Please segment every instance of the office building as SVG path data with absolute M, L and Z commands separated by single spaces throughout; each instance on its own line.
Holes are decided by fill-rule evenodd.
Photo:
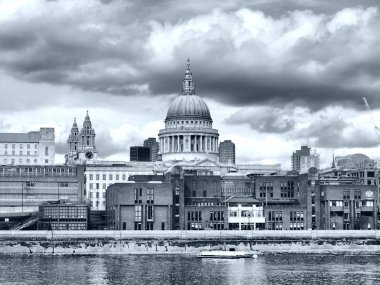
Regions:
M 55 141 L 54 128 L 40 128 L 40 130 L 26 133 L 0 133 L 0 165 L 53 165 L 55 160 Z
M 130 149 L 130 161 L 136 161 L 147 162 L 151 161 L 151 152 L 150 148 L 141 146 L 131 146 Z
M 158 160 L 159 145 L 159 144 L 156 140 L 156 138 L 149 138 L 145 140 L 143 144 L 144 147 L 148 147 L 150 150 L 150 161 L 154 162 L 154 161 Z
M 82 203 L 72 202 L 64 200 L 60 200 L 56 201 L 50 201 L 42 203 L 39 207 L 38 219 L 38 230 L 88 230 L 88 213 L 89 211 L 87 203 Z
M 311 152 L 311 148 L 306 146 L 301 146 L 301 149 L 294 152 L 293 153 L 291 158 L 292 166 L 292 170 L 297 171 L 300 173 L 307 173 L 310 168 L 313 167 L 319 169 L 319 156 L 320 155 L 315 152 Z
M 219 147 L 219 159 L 220 163 L 231 164 L 235 164 L 235 144 L 230 140 L 226 140 L 222 142 L 220 142 Z

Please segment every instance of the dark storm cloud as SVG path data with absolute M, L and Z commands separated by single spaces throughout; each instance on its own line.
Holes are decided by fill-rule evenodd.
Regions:
M 373 9 L 357 8 L 342 11 L 343 16 L 333 14 L 343 8 L 339 1 L 291 1 L 287 4 L 281 4 L 275 13 L 269 8 L 280 1 L 261 1 L 250 5 L 229 1 L 215 6 L 215 2 L 198 5 L 191 3 L 184 4 L 171 1 L 164 1 L 157 5 L 149 5 L 152 1 L 103 1 L 98 2 L 100 7 L 86 7 L 60 12 L 66 1 L 46 2 L 46 10 L 29 19 L 17 18 L 11 19 L 0 26 L 0 68 L 6 73 L 28 81 L 72 86 L 79 89 L 127 96 L 145 94 L 158 95 L 179 93 L 185 67 L 185 60 L 189 55 L 192 59 L 192 69 L 198 94 L 229 105 L 239 106 L 256 105 L 269 105 L 279 107 L 288 104 L 303 106 L 315 111 L 330 105 L 351 106 L 362 109 L 362 97 L 366 97 L 373 108 L 380 107 L 380 101 L 376 99 L 380 90 L 375 84 L 380 70 L 379 30 L 380 18 L 379 12 Z M 262 131 L 283 132 L 293 127 L 290 121 L 278 130 L 269 117 L 262 120 Z M 261 9 L 264 13 L 247 9 L 238 10 L 242 7 Z M 220 7 L 210 14 L 208 7 Z M 316 12 L 306 11 L 296 11 L 296 9 L 310 9 Z
M 288 132 L 294 128 L 295 124 L 294 120 L 288 116 L 281 110 L 278 109 L 270 110 L 266 108 L 264 109 L 256 109 L 252 110 L 248 109 L 238 111 L 225 120 L 225 123 L 233 125 L 247 124 L 252 128 L 250 129 L 256 130 L 262 133 L 275 133 L 279 134 Z
M 313 146 L 321 148 L 369 148 L 378 146 L 380 142 L 380 137 L 376 135 L 374 130 L 369 133 L 364 128 L 352 126 L 352 123 L 338 117 L 332 117 L 320 116 L 317 120 L 313 121 L 308 127 L 297 130 L 294 134 L 296 138 L 313 140 Z

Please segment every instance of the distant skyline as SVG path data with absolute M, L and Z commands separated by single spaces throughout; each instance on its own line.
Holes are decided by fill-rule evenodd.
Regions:
M 186 65 L 186 58 L 190 58 L 196 92 L 209 106 L 215 127 L 220 132 L 220 141 L 231 139 L 236 145 L 236 163 L 281 163 L 284 168 L 290 169 L 292 152 L 306 144 L 321 154 L 321 168 L 331 164 L 333 151 L 337 156 L 355 153 L 363 153 L 374 159 L 380 159 L 380 135 L 376 132 L 362 99 L 366 97 L 373 110 L 372 114 L 380 127 L 380 28 L 380 13 L 378 1 L 321 1 L 307 0 L 279 1 L 275 0 L 245 1 L 177 1 L 70 1 L 2 1 L 0 3 L 0 110 L 0 132 L 23 132 L 37 130 L 41 127 L 54 127 L 56 135 L 56 163 L 64 162 L 64 154 L 67 150 L 66 141 L 75 116 L 80 127 L 88 110 L 97 135 L 96 142 L 100 159 L 129 160 L 129 146 L 142 144 L 147 137 L 156 137 L 161 128 L 171 101 L 180 94 Z

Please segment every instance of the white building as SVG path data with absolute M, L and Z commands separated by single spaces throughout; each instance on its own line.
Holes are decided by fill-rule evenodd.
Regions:
M 212 120 L 209 109 L 203 99 L 195 95 L 195 89 L 190 68 L 190 64 L 188 62 L 183 85 L 182 94 L 175 99 L 170 106 L 165 121 L 165 128 L 159 131 L 160 154 L 163 161 L 176 160 L 185 160 L 187 161 L 208 159 L 212 161 L 219 161 L 218 140 L 219 135 L 218 130 L 212 128 Z
M 154 162 L 132 162 L 118 163 L 118 164 L 110 162 L 108 164 L 99 162 L 99 164 L 86 165 L 85 175 L 86 177 L 85 183 L 86 197 L 90 203 L 91 210 L 105 210 L 106 202 L 106 191 L 107 187 L 115 183 L 123 183 L 127 181 L 129 176 L 136 175 L 154 175 Z
M 26 133 L 0 133 L 0 164 L 5 165 L 53 165 L 55 161 L 55 139 L 54 128 L 40 128 L 40 131 L 33 131 Z
M 255 199 L 249 196 L 236 195 L 226 200 L 228 208 L 228 228 L 236 230 L 248 230 L 265 229 L 265 220 L 263 207 L 262 202 Z

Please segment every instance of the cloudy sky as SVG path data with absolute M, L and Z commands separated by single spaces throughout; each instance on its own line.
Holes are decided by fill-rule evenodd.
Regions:
M 207 102 L 221 140 L 230 139 L 237 143 L 237 161 L 244 163 L 282 163 L 284 168 L 289 168 L 291 152 L 306 144 L 316 149 L 321 155 L 321 165 L 325 166 L 331 162 L 332 153 L 339 155 L 361 152 L 380 160 L 380 134 L 376 132 L 370 116 L 380 125 L 380 8 L 377 0 L 320 0 L 196 1 L 60 0 L 55 1 L 31 0 L 0 0 L 0 132 L 20 132 L 36 130 L 40 127 L 56 127 L 57 162 L 63 162 L 67 137 L 75 116 L 81 124 L 88 109 L 97 134 L 97 146 L 102 159 L 129 160 L 129 146 L 139 144 L 147 137 L 157 136 L 171 101 L 180 94 L 187 58 L 190 58 L 197 94 Z M 373 111 L 366 112 L 362 97 L 366 97 Z

